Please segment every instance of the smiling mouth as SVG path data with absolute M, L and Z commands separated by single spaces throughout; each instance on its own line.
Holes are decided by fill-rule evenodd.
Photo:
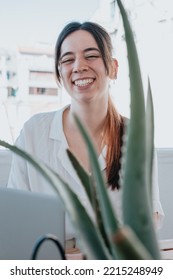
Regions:
M 83 87 L 88 85 L 92 83 L 95 79 L 93 78 L 87 78 L 89 79 L 85 79 L 77 80 L 73 82 L 76 86 Z

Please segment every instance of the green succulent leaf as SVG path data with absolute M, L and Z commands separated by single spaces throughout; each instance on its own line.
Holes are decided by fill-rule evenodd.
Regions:
M 84 140 L 86 144 L 90 160 L 91 169 L 92 171 L 92 175 L 94 179 L 96 190 L 96 194 L 97 194 L 100 207 L 101 215 L 104 226 L 104 229 L 107 235 L 109 242 L 110 247 L 112 251 L 113 258 L 117 258 L 116 248 L 115 244 L 112 243 L 112 237 L 119 228 L 119 221 L 117 220 L 114 212 L 106 189 L 107 187 L 104 180 L 99 164 L 95 150 L 90 138 L 86 130 L 79 119 L 75 114 L 74 118 Z
M 98 229 L 95 225 L 91 219 L 83 206 L 74 192 L 70 188 L 67 183 L 62 180 L 57 174 L 43 163 L 39 161 L 35 158 L 17 147 L 0 140 L 0 145 L 9 149 L 29 162 L 35 167 L 37 171 L 41 173 L 44 177 L 51 185 L 58 194 L 62 200 L 70 217 L 76 231 L 77 237 L 78 235 L 79 240 L 82 240 L 81 247 L 82 245 L 82 250 L 85 254 L 88 259 L 110 259 L 111 257 L 106 248 Z
M 159 259 L 160 256 L 151 213 L 150 208 L 150 203 L 147 192 L 146 179 L 146 147 L 146 131 L 145 108 L 144 95 L 141 74 L 138 57 L 133 35 L 126 12 L 120 0 L 116 0 L 120 9 L 123 21 L 127 48 L 129 69 L 130 84 L 131 102 L 131 112 L 130 121 L 128 129 L 127 145 L 125 155 L 125 162 L 123 174 L 123 211 L 124 223 L 130 226 L 144 245 L 148 250 L 154 259 Z
M 147 145 L 146 154 L 146 177 L 148 189 L 148 193 L 151 205 L 152 207 L 152 176 L 153 166 L 154 148 L 154 114 L 153 103 L 151 87 L 149 77 L 148 80 L 148 92 L 147 97 L 146 116 L 146 147 Z
M 119 259 L 134 260 L 149 260 L 153 259 L 149 252 L 147 250 L 135 234 L 129 227 L 125 226 L 119 229 L 119 231 L 115 234 L 114 239 L 115 244 L 116 242 L 119 257 L 121 258 Z
M 67 153 L 72 164 L 76 172 L 80 179 L 85 190 L 87 194 L 91 204 L 96 217 L 96 221 L 101 234 L 109 251 L 111 251 L 110 248 L 108 239 L 105 231 L 104 226 L 102 219 L 100 208 L 100 206 L 96 195 L 96 191 L 94 182 L 92 176 L 91 177 L 88 173 L 82 166 L 70 150 L 68 148 Z
M 88 173 L 79 162 L 73 154 L 69 149 L 67 149 L 67 153 L 70 160 L 76 172 L 79 177 L 84 188 L 89 199 L 92 205 L 92 200 L 93 194 L 92 196 L 93 189 L 91 183 L 92 179 L 90 175 Z

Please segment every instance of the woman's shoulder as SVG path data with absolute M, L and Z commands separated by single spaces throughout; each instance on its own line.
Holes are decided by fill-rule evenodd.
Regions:
M 61 109 L 54 111 L 48 112 L 44 112 L 38 113 L 32 116 L 29 120 L 25 122 L 24 127 L 24 129 L 34 128 L 41 129 L 42 127 L 45 128 L 50 126 L 54 120 L 55 118 L 57 122 L 61 120 L 62 116 L 62 115 L 64 108 L 61 108 Z
M 28 134 L 28 133 L 33 135 L 35 134 L 39 134 L 42 130 L 46 130 L 50 125 L 56 113 L 57 112 L 48 112 L 44 113 L 38 113 L 34 115 L 25 122 L 23 126 L 22 131 L 25 133 L 23 134 Z
M 27 126 L 35 124 L 43 123 L 51 121 L 57 112 L 58 111 L 53 111 L 51 112 L 44 112 L 38 113 L 32 116 L 25 124 Z
M 63 107 L 62 109 L 55 111 L 48 112 L 38 113 L 34 115 L 24 123 L 23 127 L 20 132 L 19 136 L 16 143 L 20 143 L 24 142 L 25 144 L 29 146 L 33 143 L 43 143 L 47 143 L 49 138 L 50 138 L 51 133 L 54 132 L 59 133 L 58 127 L 59 128 L 61 129 L 62 123 L 62 119 Z

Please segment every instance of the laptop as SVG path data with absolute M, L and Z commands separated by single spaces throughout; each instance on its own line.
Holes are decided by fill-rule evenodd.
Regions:
M 61 200 L 56 196 L 30 192 L 26 191 L 7 188 L 0 188 L 0 260 L 28 260 L 32 258 L 33 249 L 37 241 L 46 234 L 50 234 L 55 235 L 63 248 L 64 248 L 65 231 L 65 212 Z M 35 259 L 44 260 L 55 260 L 63 258 L 60 252 L 52 240 L 47 240 L 41 244 Z

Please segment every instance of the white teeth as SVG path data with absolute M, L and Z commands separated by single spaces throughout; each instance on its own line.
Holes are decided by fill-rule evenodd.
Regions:
M 92 83 L 94 79 L 93 79 L 89 78 L 91 79 L 77 80 L 73 83 L 77 86 L 82 86 L 80 87 L 85 86 L 88 84 Z

